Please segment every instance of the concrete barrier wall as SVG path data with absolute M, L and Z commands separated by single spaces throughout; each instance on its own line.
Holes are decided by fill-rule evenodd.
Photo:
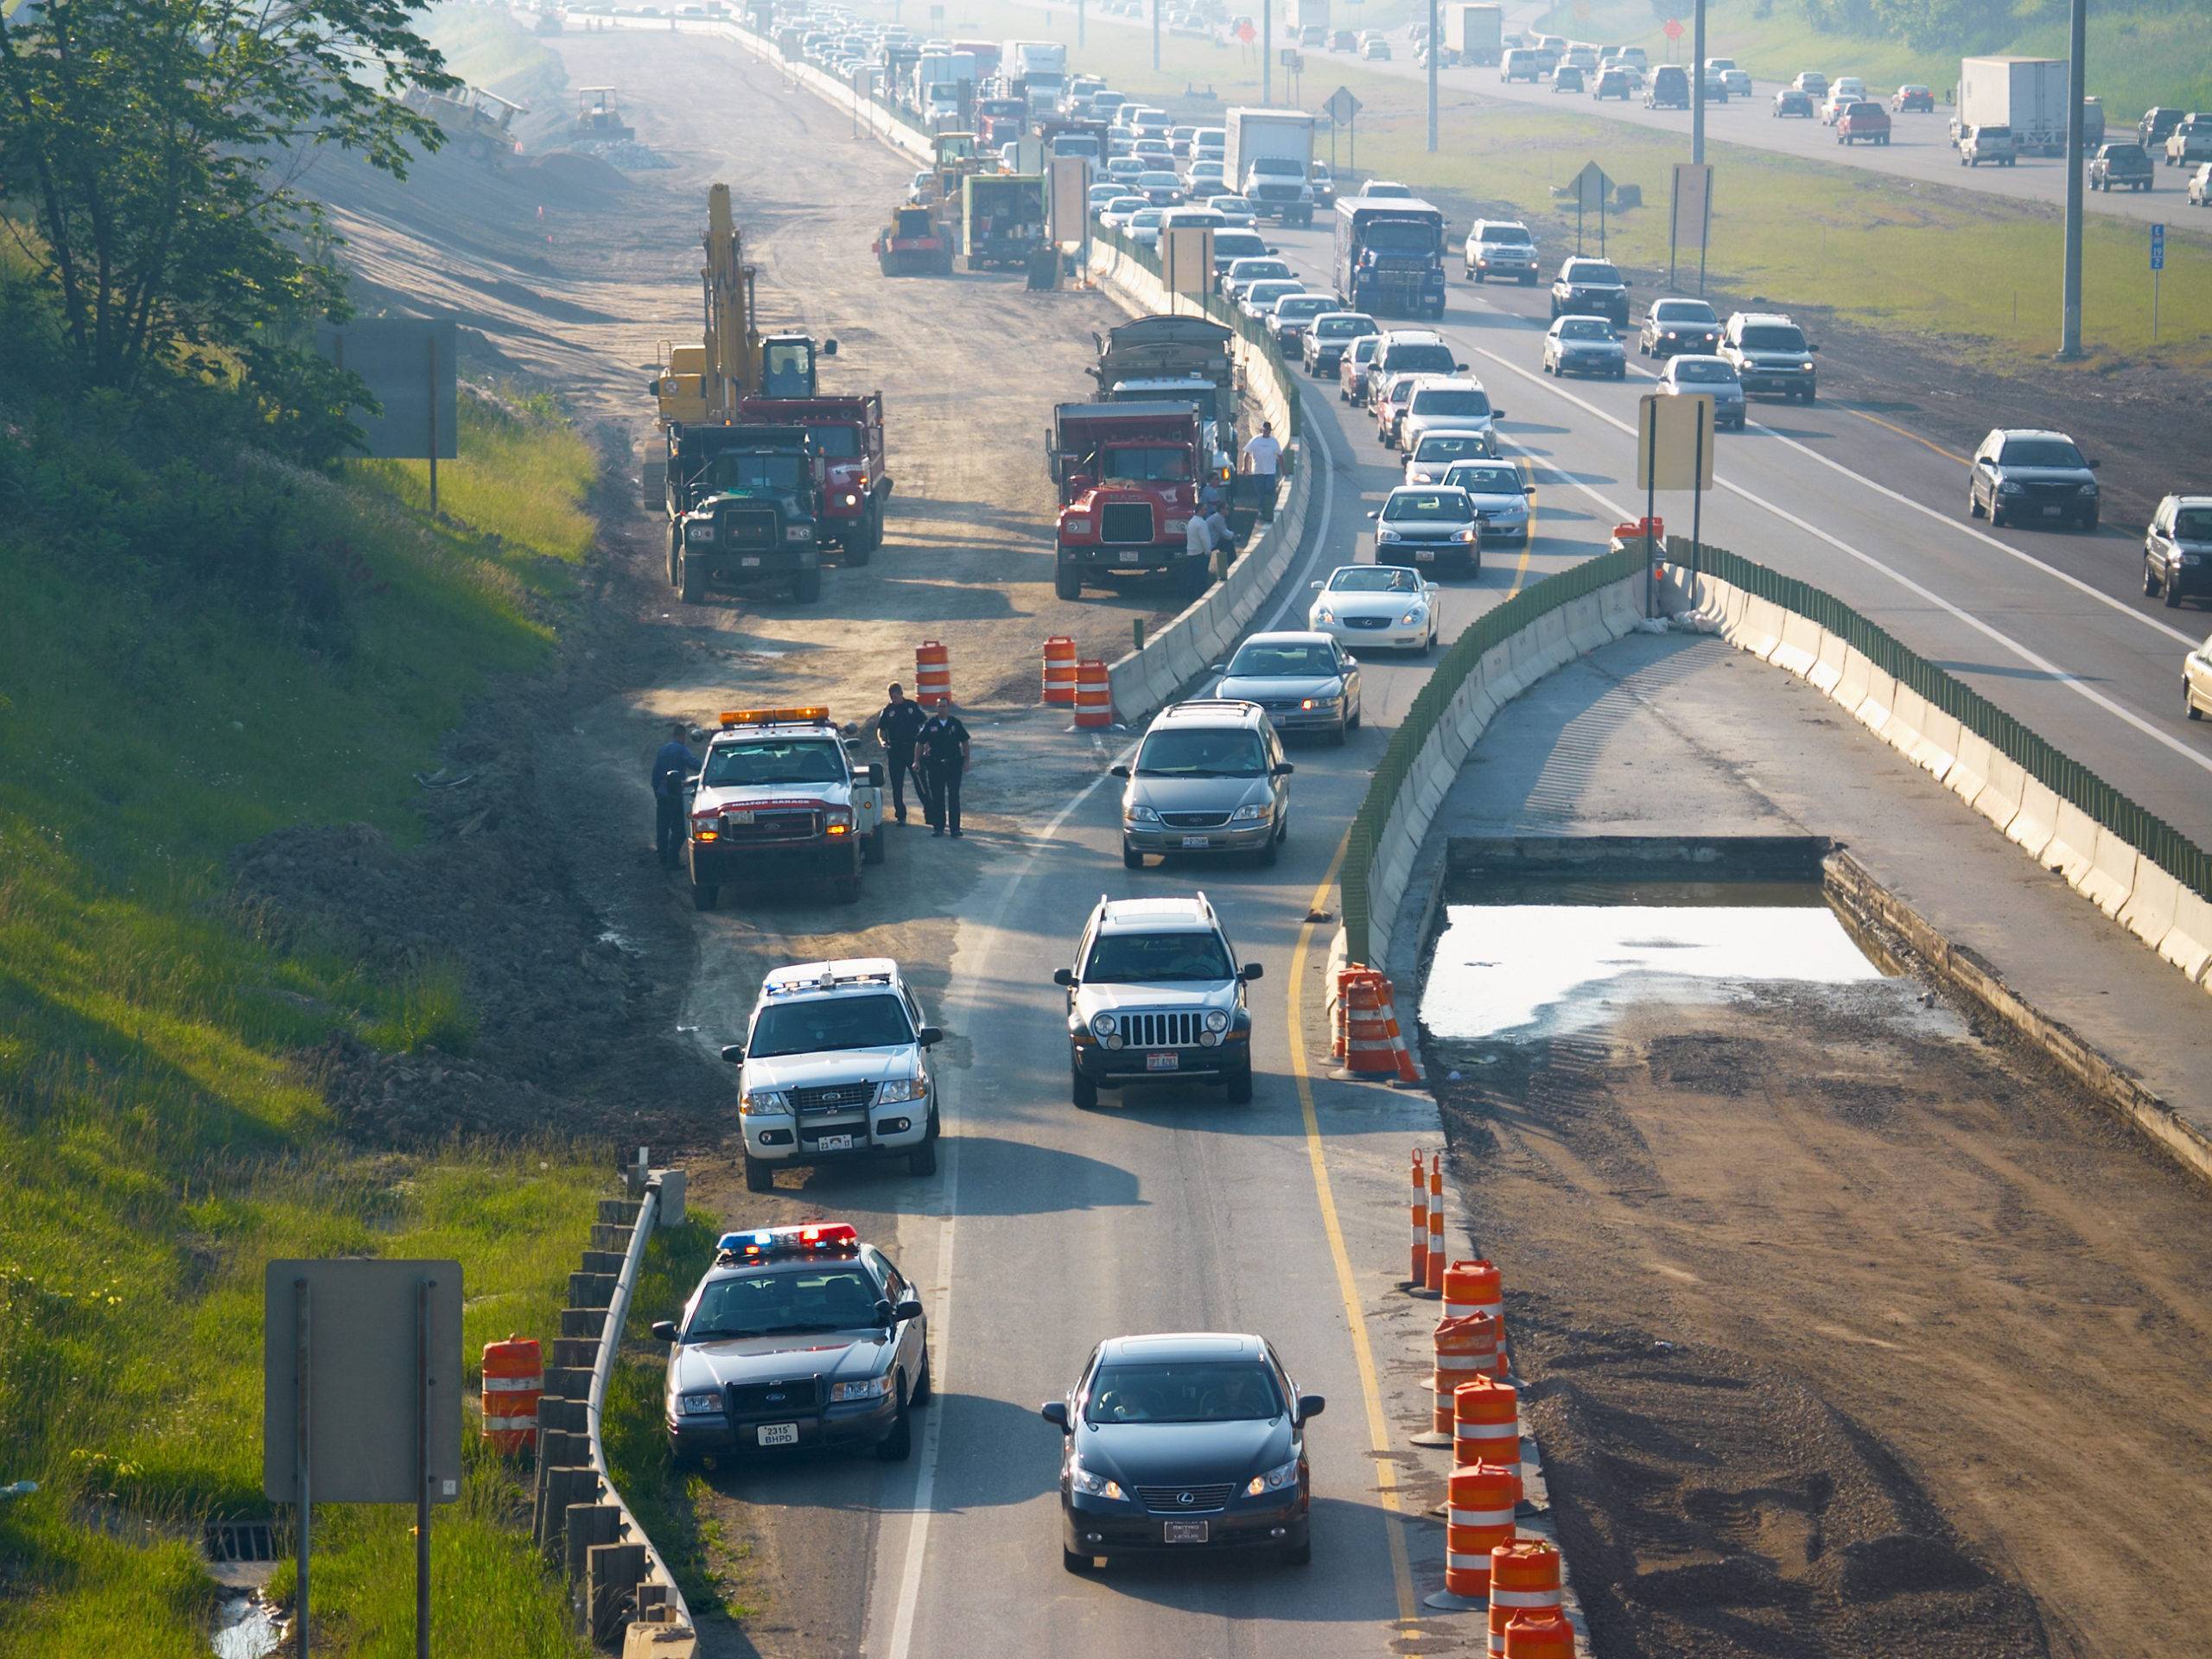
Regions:
M 2008 838 L 2202 987 L 2212 991 L 2212 903 L 2183 886 L 2134 847 L 2027 775 L 2024 769 L 1818 625 L 1714 577 L 1681 575 L 1668 594 L 1675 626 L 1713 633 L 1813 684 L 1888 743 L 1952 790 Z

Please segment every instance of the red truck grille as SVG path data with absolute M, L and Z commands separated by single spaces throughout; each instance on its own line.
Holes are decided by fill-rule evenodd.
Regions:
M 1103 542 L 1111 544 L 1129 545 L 1150 544 L 1154 539 L 1153 511 L 1150 505 L 1140 503 L 1118 503 L 1103 505 L 1100 517 L 1100 536 Z

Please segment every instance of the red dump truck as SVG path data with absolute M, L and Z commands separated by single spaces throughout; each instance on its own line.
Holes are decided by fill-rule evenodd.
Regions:
M 802 399 L 744 398 L 737 406 L 736 424 L 802 428 L 814 442 L 821 457 L 819 534 L 821 541 L 838 543 L 847 567 L 864 566 L 882 540 L 885 515 L 893 485 L 886 466 L 882 396 L 877 391 L 858 396 L 823 396 Z
M 1199 420 L 1190 402 L 1061 404 L 1046 438 L 1048 463 L 1062 503 L 1057 522 L 1056 593 L 1064 599 L 1079 598 L 1084 587 L 1134 575 L 1170 574 L 1181 594 L 1194 598 L 1210 581 L 1209 560 L 1186 552 L 1187 522 L 1195 509 L 1197 481 L 1202 466 Z

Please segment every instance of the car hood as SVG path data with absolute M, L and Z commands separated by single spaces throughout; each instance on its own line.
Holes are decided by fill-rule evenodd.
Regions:
M 1515 509 L 1526 509 L 1529 499 L 1521 493 L 1485 493 L 1470 492 L 1470 498 L 1478 512 L 1509 513 Z
M 1740 381 L 1688 383 L 1663 382 L 1656 389 L 1662 395 L 1688 396 L 1702 394 L 1713 396 L 1716 404 L 1743 400 L 1744 393 Z
M 1236 806 L 1271 798 L 1270 780 L 1265 775 L 1253 778 L 1204 778 L 1171 777 L 1147 774 L 1133 778 L 1125 790 L 1125 802 L 1141 802 L 1162 811 L 1201 811 L 1230 810 Z
M 1617 338 L 1610 340 L 1589 340 L 1561 335 L 1557 340 L 1562 353 L 1580 354 L 1624 355 L 1624 342 Z
M 1745 361 L 1759 365 L 1787 364 L 1799 365 L 1807 360 L 1808 354 L 1805 350 L 1787 350 L 1779 348 L 1744 346 L 1736 348 L 1738 354 Z
M 1219 697 L 1259 702 L 1333 696 L 1339 694 L 1344 684 L 1339 676 L 1329 676 L 1297 678 L 1259 678 L 1224 676 L 1213 695 Z
M 681 1346 L 671 1351 L 670 1386 L 677 1392 L 699 1391 L 728 1385 L 821 1375 L 842 1380 L 874 1376 L 884 1369 L 884 1351 L 893 1337 L 890 1330 L 874 1329 L 734 1338 Z
M 1233 1004 L 1233 982 L 1166 981 L 1130 983 L 1084 982 L 1079 988 L 1078 1005 L 1086 1020 L 1099 1013 L 1127 1010 L 1172 1010 L 1229 1007 Z
M 1074 1435 L 1074 1450 L 1086 1467 L 1119 1479 L 1125 1486 L 1236 1484 L 1291 1459 L 1296 1435 L 1287 1416 L 1269 1420 L 1195 1424 L 1080 1424 Z
M 2000 464 L 1995 470 L 1999 480 L 2025 484 L 2044 483 L 2088 483 L 2094 481 L 2093 474 L 2085 467 L 2061 467 L 2028 466 Z
M 1314 595 L 1313 609 L 1326 608 L 1340 618 L 1353 616 L 1385 616 L 1393 619 L 1403 615 L 1414 603 L 1427 603 L 1427 597 L 1409 592 L 1325 591 Z
M 745 1062 L 744 1075 L 747 1087 L 758 1089 L 813 1087 L 909 1077 L 914 1074 L 916 1049 L 909 1045 L 760 1058 Z
M 1387 528 L 1394 532 L 1400 542 L 1425 543 L 1452 540 L 1468 527 L 1468 521 L 1431 522 L 1393 521 L 1386 525 L 1378 525 L 1378 536 L 1382 529 Z

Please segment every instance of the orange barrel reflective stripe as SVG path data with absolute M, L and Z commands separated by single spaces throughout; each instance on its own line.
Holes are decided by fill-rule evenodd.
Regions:
M 1076 702 L 1078 653 L 1076 644 L 1070 636 L 1048 636 L 1043 645 L 1042 700 L 1047 705 L 1073 706 Z
M 1445 1270 L 1443 1288 L 1446 1316 L 1457 1318 L 1477 1313 L 1489 1314 L 1499 1322 L 1492 1363 L 1485 1372 L 1503 1379 L 1507 1374 L 1503 1324 L 1502 1274 L 1494 1264 L 1484 1259 L 1452 1262 Z
M 1455 1463 L 1464 1465 L 1487 1462 L 1518 1471 L 1521 1462 L 1516 1391 L 1511 1385 L 1479 1377 L 1459 1386 L 1454 1393 Z
M 504 1454 L 534 1447 L 543 1377 L 540 1343 L 512 1335 L 506 1340 L 485 1344 L 481 1370 L 481 1411 L 484 1439 Z
M 1488 1650 L 1491 1656 L 1503 1656 L 1507 1627 L 1512 1618 L 1541 1611 L 1559 1612 L 1562 1606 L 1562 1573 L 1560 1553 L 1552 1544 L 1539 1539 L 1520 1539 L 1500 1543 L 1491 1551 L 1491 1564 Z
M 1493 1465 L 1479 1465 L 1455 1468 L 1448 1479 L 1447 1549 L 1445 1588 L 1453 1595 L 1480 1599 L 1489 1595 L 1491 1554 L 1497 1545 L 1511 1541 L 1515 1534 L 1516 1478 L 1510 1471 Z
M 1417 1287 L 1425 1283 L 1428 1229 L 1427 1179 L 1421 1152 L 1416 1147 L 1411 1154 L 1412 1200 L 1410 1209 L 1412 1229 L 1409 1283 Z
M 1427 1290 L 1439 1294 L 1442 1294 L 1446 1244 L 1442 1201 L 1442 1152 L 1440 1148 L 1430 1166 L 1429 1236 L 1425 1264 L 1424 1283 Z
M 1516 1613 L 1506 1625 L 1503 1651 L 1506 1659 L 1574 1659 L 1574 1634 L 1572 1625 L 1559 1611 L 1540 1610 Z
M 1340 1062 L 1345 1059 L 1347 1052 L 1347 1024 L 1346 1002 L 1348 988 L 1352 977 L 1368 971 L 1363 964 L 1348 963 L 1338 971 L 1332 1007 L 1332 1058 Z
M 1348 1071 L 1356 1075 L 1395 1076 L 1398 1067 L 1382 1004 L 1381 976 L 1369 970 L 1352 977 L 1346 988 L 1347 1048 L 1346 1063 Z
M 1435 1433 L 1455 1437 L 1455 1391 L 1460 1384 L 1487 1375 L 1492 1368 L 1497 1324 L 1484 1314 L 1457 1319 L 1447 1316 L 1439 1321 L 1433 1332 L 1433 1429 Z
M 1113 722 L 1113 708 L 1109 674 L 1107 664 L 1099 660 L 1085 660 L 1078 663 L 1074 722 L 1077 728 L 1092 728 L 1109 727 Z
M 949 702 L 951 697 L 951 682 L 949 649 L 941 643 L 925 639 L 916 647 L 916 700 L 924 706 Z

